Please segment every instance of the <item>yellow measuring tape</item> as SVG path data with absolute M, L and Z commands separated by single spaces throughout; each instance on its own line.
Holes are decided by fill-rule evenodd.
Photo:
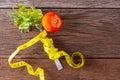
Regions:
M 77 52 L 73 53 L 73 54 L 70 59 L 70 56 L 64 51 L 59 51 L 57 50 L 59 49 L 54 47 L 52 38 L 45 37 L 47 36 L 47 32 L 45 30 L 43 31 L 35 37 L 29 41 L 22 45 L 18 46 L 18 47 L 11 55 L 8 60 L 8 62 L 11 68 L 15 68 L 26 67 L 29 74 L 35 76 L 39 76 L 40 78 L 40 80 L 44 80 L 44 71 L 43 69 L 38 67 L 34 73 L 34 71 L 32 66 L 24 61 L 14 62 L 16 63 L 11 63 L 11 62 L 15 56 L 19 53 L 20 50 L 23 50 L 31 46 L 37 42 L 40 41 L 43 43 L 44 50 L 48 55 L 49 59 L 56 61 L 62 56 L 65 56 L 65 58 L 67 62 L 69 65 L 70 66 L 74 68 L 79 68 L 83 66 L 84 66 L 85 60 L 83 55 L 81 54 L 83 53 Z M 79 56 L 81 58 L 81 62 L 76 64 L 75 62 L 74 64 L 74 60 L 73 60 L 75 56 Z

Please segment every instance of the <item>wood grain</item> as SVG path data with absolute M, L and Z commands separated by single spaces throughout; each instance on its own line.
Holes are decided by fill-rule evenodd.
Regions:
M 21 33 L 13 24 L 13 23 L 12 19 L 8 17 L 8 13 L 12 13 L 14 12 L 10 9 L 14 7 L 16 8 L 16 3 L 20 3 L 24 4 L 28 7 L 30 6 L 34 6 L 39 9 L 41 8 L 44 14 L 45 13 L 49 11 L 54 11 L 60 14 L 61 17 L 63 21 L 63 26 L 61 30 L 55 33 L 48 33 L 48 37 L 49 37 L 53 38 L 55 46 L 59 48 L 60 50 L 64 50 L 70 54 L 70 56 L 73 52 L 78 51 L 82 52 L 85 56 L 86 60 L 85 66 L 83 68 L 79 69 L 74 69 L 70 67 L 69 67 L 64 58 L 60 59 L 64 68 L 62 71 L 57 71 L 56 67 L 53 61 L 49 60 L 48 57 L 43 50 L 43 46 L 42 46 L 41 42 L 39 42 L 33 46 L 27 49 L 20 52 L 15 58 L 13 62 L 23 60 L 31 64 L 34 68 L 34 71 L 37 67 L 41 67 L 45 69 L 45 80 L 119 80 L 120 78 L 120 0 L 0 0 L 0 80 L 39 80 L 39 78 L 38 77 L 30 76 L 27 72 L 25 68 L 25 67 L 17 69 L 14 69 L 10 68 L 7 62 L 8 58 L 13 51 L 17 48 L 17 46 L 26 42 L 32 38 L 39 33 L 39 31 L 35 29 L 28 33 Z
M 62 59 L 61 62 L 62 60 L 62 64 L 64 67 L 65 68 L 61 71 L 57 71 L 56 67 L 53 61 L 51 61 L 47 59 L 16 59 L 13 61 L 18 61 L 23 60 L 29 62 L 34 67 L 34 71 L 37 67 L 41 67 L 45 69 L 45 80 L 119 80 L 120 78 L 120 59 L 86 59 L 86 63 L 84 67 L 80 69 L 74 69 L 70 67 L 66 64 L 66 61 Z M 32 76 L 28 75 L 28 74 L 25 67 L 17 69 L 14 69 L 10 68 L 7 62 L 7 59 L 4 59 L 0 60 L 0 80 L 17 80 L 15 79 L 20 80 L 39 80 L 39 78 L 37 77 Z
M 120 9 L 42 9 L 43 11 L 43 13 L 45 13 L 49 11 L 55 11 L 61 15 L 63 22 L 63 26 L 61 30 L 55 33 L 49 33 L 48 36 L 53 38 L 55 46 L 59 48 L 60 50 L 64 50 L 70 54 L 71 54 L 76 51 L 79 51 L 83 53 L 86 57 L 87 58 L 120 58 L 120 14 Z M 11 9 L 0 9 L 0 53 L 0 58 L 8 58 L 9 55 L 16 49 L 18 45 L 22 44 L 29 40 L 39 33 L 40 32 L 35 29 L 33 30 L 29 33 L 23 33 L 19 32 L 17 28 L 13 25 L 12 19 L 7 16 L 8 13 L 12 12 Z M 47 56 L 43 50 L 42 44 L 40 42 L 38 43 L 26 50 L 21 52 L 20 53 L 18 58 L 47 58 Z
M 24 4 L 28 7 L 30 6 L 34 6 L 39 8 L 43 7 L 41 8 L 120 8 L 120 0 L 74 0 L 76 1 L 72 0 L 0 0 L 0 8 L 7 8 L 16 7 L 16 3 L 20 3 Z

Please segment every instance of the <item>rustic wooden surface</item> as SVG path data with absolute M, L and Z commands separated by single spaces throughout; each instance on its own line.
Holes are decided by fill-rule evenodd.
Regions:
M 64 70 L 60 71 L 57 70 L 55 65 L 54 62 L 47 59 L 22 59 L 23 60 L 27 61 L 28 62 L 33 65 L 34 69 L 35 69 L 39 66 L 45 69 L 45 80 L 119 80 L 120 78 L 119 73 L 120 75 L 120 64 L 119 66 L 120 62 L 120 59 L 86 59 L 86 64 L 83 68 L 79 69 L 74 69 L 68 66 L 63 58 L 63 60 L 61 60 L 61 61 L 64 66 Z M 11 69 L 7 63 L 6 64 L 7 60 L 8 59 L 2 59 L 1 61 L 0 59 L 0 64 L 5 64 L 0 66 L 0 71 L 3 73 L 0 73 L 0 80 L 17 80 L 15 79 L 20 80 L 39 80 L 39 78 L 37 77 L 32 76 L 27 74 L 26 68 L 22 67 L 24 68 L 15 69 Z M 20 61 L 21 59 L 15 59 L 15 61 Z M 48 64 L 45 64 L 46 63 Z
M 27 5 L 25 6 L 29 6 L 28 7 L 32 5 L 39 8 L 39 7 L 46 8 L 120 8 L 120 0 L 74 0 L 76 1 L 72 0 L 53 0 L 55 1 L 51 0 L 34 0 L 36 1 L 32 0 L 16 0 L 18 1 L 14 0 L 0 0 L 0 7 L 3 8 L 7 8 L 16 7 L 16 3 L 22 3 Z
M 55 46 L 59 48 L 60 50 L 64 50 L 70 54 L 70 56 L 73 52 L 78 51 L 82 52 L 85 56 L 86 60 L 86 63 L 84 67 L 80 69 L 74 69 L 70 67 L 69 67 L 64 58 L 64 56 L 61 60 L 64 67 L 65 68 L 61 71 L 57 71 L 56 67 L 53 61 L 49 60 L 47 56 L 43 50 L 42 44 L 39 42 L 33 46 L 25 50 L 20 52 L 15 58 L 14 61 L 18 61 L 23 60 L 28 62 L 34 66 L 34 69 L 38 68 L 36 67 L 41 67 L 45 69 L 45 80 L 119 80 L 120 78 L 120 24 L 120 1 L 118 0 L 64 0 L 46 0 L 48 1 L 40 0 L 35 0 L 37 1 L 31 0 L 0 0 L 0 80 L 29 80 L 38 80 L 38 77 L 30 76 L 27 72 L 25 68 L 13 69 L 10 68 L 7 62 L 7 60 L 11 53 L 15 50 L 17 46 L 24 43 L 32 38 L 40 32 L 35 29 L 33 30 L 29 33 L 20 33 L 17 28 L 13 25 L 12 19 L 10 19 L 7 15 L 8 13 L 12 13 L 11 7 L 15 7 L 16 2 L 17 3 L 24 3 L 28 7 L 32 5 L 39 9 L 42 9 L 43 13 L 45 13 L 49 11 L 55 11 L 60 14 L 61 17 L 63 21 L 63 26 L 61 30 L 55 33 L 49 33 L 48 36 L 53 38 Z

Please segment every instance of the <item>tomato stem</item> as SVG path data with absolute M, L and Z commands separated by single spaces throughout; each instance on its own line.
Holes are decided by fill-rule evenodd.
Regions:
M 54 19 L 54 20 L 55 25 L 58 21 L 57 19 Z

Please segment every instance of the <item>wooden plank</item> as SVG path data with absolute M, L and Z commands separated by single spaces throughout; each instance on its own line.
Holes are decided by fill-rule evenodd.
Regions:
M 16 7 L 17 2 L 19 4 L 25 4 L 27 6 L 33 6 L 33 0 L 0 0 L 0 8 L 11 8 Z
M 120 8 L 120 0 L 74 0 L 76 1 L 72 0 L 61 0 L 63 1 L 59 0 L 0 0 L 0 8 L 7 8 L 16 7 L 16 3 L 20 3 L 24 4 L 29 7 L 29 6 L 34 5 L 36 7 L 42 8 L 40 7 L 45 8 Z
M 45 69 L 45 80 L 119 80 L 120 78 L 120 59 L 86 59 L 86 63 L 84 67 L 80 69 L 74 69 L 70 67 L 67 65 L 65 60 L 61 60 L 64 67 L 65 68 L 61 71 L 57 71 L 55 64 L 51 61 L 47 59 L 24 59 L 26 61 L 30 63 L 34 68 L 35 70 L 37 67 L 41 67 Z M 20 80 L 39 80 L 39 78 L 37 77 L 32 76 L 28 75 L 27 71 L 26 71 L 25 67 L 17 69 L 14 69 L 10 68 L 7 62 L 7 59 L 1 59 L 0 62 L 0 80 L 17 80 L 15 79 Z M 15 61 L 18 61 L 23 60 L 23 59 L 15 59 Z
M 87 58 L 120 58 L 120 34 L 120 9 L 43 9 L 43 13 L 45 13 L 49 11 L 55 11 L 61 15 L 63 22 L 63 26 L 61 30 L 55 33 L 49 33 L 48 36 L 53 38 L 55 46 L 59 48 L 61 51 L 61 49 L 64 50 L 70 54 L 71 54 L 76 51 L 79 51 L 83 53 L 86 57 Z M 0 53 L 0 57 L 3 58 L 8 58 L 9 55 L 15 50 L 17 46 L 24 43 L 32 38 L 40 32 L 36 30 L 33 30 L 29 33 L 23 33 L 19 32 L 17 28 L 13 25 L 12 19 L 7 16 L 7 13 L 13 12 L 9 9 L 0 9 Z M 20 52 L 19 56 L 16 57 L 23 58 L 47 58 L 47 56 L 43 50 L 42 44 L 39 42 L 30 48 L 24 51 Z

